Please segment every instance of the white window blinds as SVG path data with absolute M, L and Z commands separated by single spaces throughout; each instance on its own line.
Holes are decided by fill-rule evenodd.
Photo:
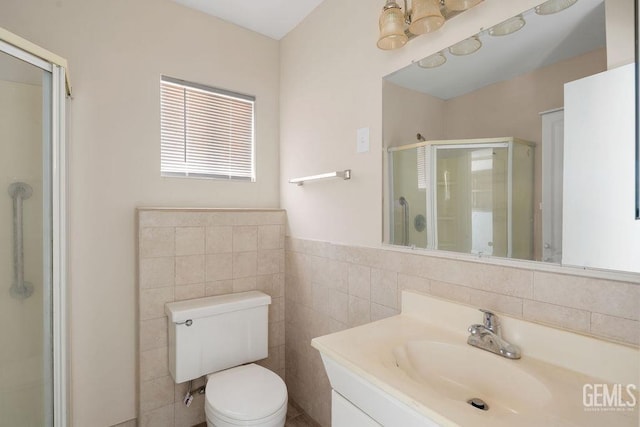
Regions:
M 423 190 L 427 188 L 428 179 L 427 174 L 428 173 L 427 168 L 428 155 L 427 154 L 427 146 L 418 146 L 417 149 L 417 157 L 418 185 L 418 189 Z
M 161 176 L 183 176 L 255 181 L 254 114 L 254 97 L 162 76 L 161 81 Z

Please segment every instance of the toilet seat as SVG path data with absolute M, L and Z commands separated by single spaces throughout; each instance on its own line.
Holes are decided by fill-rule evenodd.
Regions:
M 208 419 L 215 418 L 230 425 L 251 425 L 266 424 L 285 416 L 287 407 L 287 391 L 284 382 L 278 375 L 267 369 L 255 364 L 249 364 L 214 373 L 209 375 L 205 393 L 205 410 Z
M 287 408 L 285 403 L 277 412 L 265 418 L 254 420 L 242 421 L 228 418 L 214 411 L 211 411 L 210 408 L 205 407 L 206 421 L 207 419 L 207 426 L 220 427 L 283 427 L 285 424 Z

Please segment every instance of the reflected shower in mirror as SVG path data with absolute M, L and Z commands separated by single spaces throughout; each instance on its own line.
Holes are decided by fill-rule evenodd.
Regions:
M 400 211 L 392 210 L 391 241 L 395 244 L 476 254 L 525 259 L 533 259 L 533 174 L 534 148 L 532 143 L 514 138 L 497 138 L 491 139 L 428 141 L 410 145 L 390 148 L 389 156 L 393 183 L 390 189 L 392 201 L 397 193 L 403 195 L 398 197 Z M 410 204 L 406 198 L 411 198 L 416 204 Z
M 383 79 L 383 140 L 386 148 L 385 223 L 385 241 L 391 244 L 492 256 L 561 263 L 562 236 L 563 94 L 565 84 L 607 70 L 604 0 L 579 0 L 571 6 L 554 14 L 537 13 L 535 8 L 389 75 Z M 415 141 L 417 131 L 426 141 Z

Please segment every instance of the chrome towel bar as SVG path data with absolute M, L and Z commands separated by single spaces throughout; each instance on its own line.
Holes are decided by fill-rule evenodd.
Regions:
M 352 170 L 348 169 L 343 171 L 337 171 L 321 174 L 291 179 L 290 178 L 288 182 L 292 184 L 296 184 L 300 186 L 307 182 L 335 178 L 342 178 L 343 180 L 347 180 L 351 179 L 351 171 Z

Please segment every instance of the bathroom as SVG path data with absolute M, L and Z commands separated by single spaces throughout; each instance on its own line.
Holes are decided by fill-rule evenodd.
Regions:
M 279 41 L 168 0 L 108 1 L 59 0 L 55 1 L 9 0 L 2 3 L 1 27 L 67 59 L 73 96 L 67 103 L 68 189 L 68 426 L 177 425 L 182 396 L 173 396 L 141 413 L 141 322 L 162 317 L 143 318 L 141 311 L 139 209 L 164 208 L 209 209 L 249 209 L 261 219 L 251 219 L 251 227 L 281 226 L 283 271 L 268 270 L 283 292 L 271 294 L 274 303 L 270 313 L 279 319 L 273 330 L 276 370 L 284 374 L 289 395 L 319 425 L 329 426 L 331 413 L 330 386 L 317 350 L 309 342 L 315 337 L 398 314 L 400 290 L 409 289 L 636 347 L 640 333 L 640 269 L 612 268 L 616 273 L 595 269 L 397 249 L 382 243 L 386 208 L 382 206 L 384 174 L 382 77 L 541 3 L 534 0 L 488 0 L 446 23 L 440 31 L 411 40 L 404 48 L 386 53 L 377 48 L 379 14 L 385 2 L 325 0 Z M 252 95 L 256 97 L 256 182 L 241 182 L 161 177 L 160 172 L 160 76 L 168 76 Z M 631 0 L 606 0 L 607 18 L 621 24 L 608 26 L 606 67 L 612 69 L 634 62 Z M 330 180 L 298 186 L 287 183 L 292 178 L 351 169 L 351 180 Z M 189 297 L 206 296 L 205 281 L 180 287 Z M 369 129 L 369 150 L 357 151 L 357 129 Z M 153 410 L 162 411 L 171 423 L 148 423 Z M 407 128 L 406 142 L 414 142 L 417 130 Z M 10 225 L 10 204 L 0 217 Z M 167 227 L 207 227 L 181 222 Z

